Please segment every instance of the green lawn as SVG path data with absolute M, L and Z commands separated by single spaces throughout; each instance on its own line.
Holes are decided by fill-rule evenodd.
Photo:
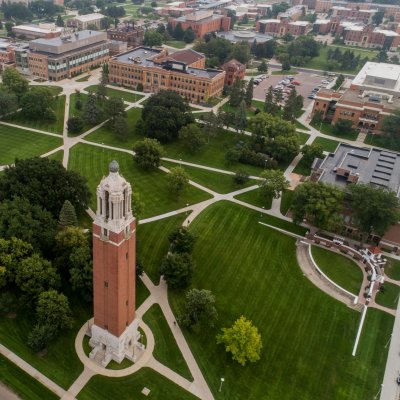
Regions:
M 363 279 L 363 275 L 361 269 L 355 262 L 344 256 L 316 246 L 312 246 L 312 254 L 316 263 L 321 270 L 333 281 L 343 288 L 349 291 L 357 296 L 360 291 Z
M 283 215 L 286 215 L 290 207 L 293 200 L 294 192 L 293 190 L 284 190 L 281 199 L 281 205 L 280 210 Z
M 233 175 L 230 175 L 208 171 L 204 169 L 182 165 L 182 167 L 188 174 L 191 180 L 219 193 L 229 193 L 256 184 L 255 180 L 250 179 L 243 185 L 239 185 L 234 183 L 233 179 Z M 175 167 L 180 164 L 163 161 L 163 165 L 168 168 Z
M 342 69 L 332 69 L 331 65 L 328 65 L 327 60 L 327 55 L 329 48 L 334 50 L 337 46 L 331 45 L 326 47 L 320 46 L 319 56 L 312 59 L 303 66 L 306 68 L 325 70 L 335 72 L 351 73 L 356 74 L 360 68 L 348 69 L 340 70 Z M 379 53 L 373 50 L 368 51 L 351 48 L 350 50 L 354 52 L 355 56 L 360 55 L 361 58 L 369 57 L 367 58 L 372 59 Z M 339 46 L 341 52 L 343 53 L 346 49 Z
M 200 335 L 185 329 L 184 333 L 216 399 L 242 400 L 263 399 L 273 400 L 312 399 L 331 400 L 335 399 L 362 400 L 373 397 L 382 381 L 387 352 L 381 344 L 381 338 L 390 336 L 394 319 L 389 315 L 373 309 L 368 312 L 357 356 L 353 357 L 351 353 L 360 320 L 360 314 L 326 295 L 304 277 L 296 261 L 294 239 L 259 224 L 259 213 L 225 202 L 220 202 L 206 209 L 193 223 L 192 228 L 199 238 L 193 255 L 197 265 L 192 286 L 211 290 L 215 296 L 219 317 L 215 328 L 204 330 Z M 217 345 L 215 337 L 222 327 L 230 326 L 241 314 L 251 319 L 262 335 L 263 345 L 260 361 L 243 367 L 234 362 L 221 345 Z M 184 304 L 184 293 L 170 292 L 169 296 L 175 315 L 182 311 Z M 219 393 L 220 377 L 226 378 L 223 389 Z
M 0 124 L 0 165 L 5 164 L 10 164 L 14 162 L 16 158 L 27 158 L 40 155 L 62 145 L 62 139 L 57 137 L 47 135 L 8 126 Z
M 158 304 L 154 304 L 143 316 L 143 321 L 150 327 L 155 339 L 155 346 L 153 355 L 157 360 L 188 380 L 192 381 L 193 378 L 187 365 L 176 343 L 175 339 L 160 307 Z M 172 330 L 176 327 L 172 326 Z
M 298 72 L 293 70 L 281 71 L 283 70 L 275 70 L 270 73 L 273 75 L 294 75 L 298 74 Z
M 144 224 L 139 224 L 137 228 L 137 249 L 138 259 L 140 259 L 143 264 L 144 270 L 153 282 L 154 284 L 158 284 L 160 280 L 159 268 L 163 257 L 167 254 L 169 246 L 168 236 L 174 229 L 182 224 L 186 217 L 186 213 L 182 213 L 175 216 Z
M 398 300 L 399 300 L 400 287 L 396 285 L 389 282 L 385 282 L 384 285 L 384 291 L 379 291 L 376 296 L 375 299 L 376 303 L 381 305 L 387 307 L 394 309 L 397 309 Z
M 65 103 L 65 95 L 61 95 L 56 98 L 53 102 L 51 106 L 55 113 L 56 117 L 56 121 L 47 121 L 40 118 L 40 116 L 34 120 L 28 119 L 23 115 L 21 111 L 7 117 L 4 120 L 15 124 L 49 132 L 53 133 L 62 134 L 63 132 L 64 121 Z
M 311 163 L 307 162 L 302 158 L 296 166 L 293 171 L 294 173 L 305 176 L 309 176 L 311 173 L 311 167 L 312 161 Z
M 385 267 L 385 274 L 391 278 L 396 280 L 400 280 L 400 260 L 394 259 L 395 258 L 385 257 L 389 260 L 388 261 Z
M 262 208 L 264 207 L 267 211 L 271 208 L 272 202 L 272 198 L 267 200 L 261 197 L 259 189 L 256 189 L 251 191 L 235 196 L 235 198 L 242 201 L 256 206 Z
M 45 85 L 40 85 L 40 87 L 44 87 L 48 89 L 54 96 L 61 94 L 63 90 L 63 88 L 59 86 Z M 30 88 L 38 87 L 38 85 L 30 85 Z
M 95 191 L 102 177 L 108 173 L 108 165 L 113 159 L 117 160 L 120 166 L 120 172 L 132 185 L 133 191 L 138 192 L 144 205 L 144 210 L 142 218 L 158 215 L 167 212 L 184 207 L 187 203 L 192 204 L 211 198 L 209 194 L 191 186 L 183 193 L 179 199 L 176 199 L 169 189 L 167 178 L 167 174 L 157 169 L 149 171 L 141 170 L 134 161 L 133 156 L 126 153 L 104 149 L 94 146 L 82 144 L 78 144 L 71 149 L 68 168 L 79 172 L 88 179 L 88 184 L 92 194 L 91 208 L 95 209 L 96 205 L 96 200 Z
M 81 100 L 82 105 L 82 109 L 81 110 L 77 110 L 75 106 L 76 102 L 78 97 L 76 93 L 74 93 L 70 95 L 70 101 L 69 114 L 69 118 L 73 117 L 74 116 L 80 116 L 84 107 L 84 105 L 86 102 L 88 95 L 84 93 L 80 93 L 79 95 Z
M 33 352 L 27 347 L 26 343 L 28 336 L 34 325 L 34 314 L 30 310 L 29 314 L 21 311 L 16 318 L 9 318 L 3 315 L 0 316 L 0 342 L 4 345 L 63 388 L 67 390 L 84 369 L 76 353 L 74 344 L 76 335 L 83 324 L 86 321 L 92 316 L 92 305 L 80 301 L 81 304 L 76 303 L 71 305 L 74 321 L 73 328 L 69 330 L 64 330 L 56 340 L 50 344 L 45 355 L 39 355 Z
M 147 298 L 150 294 L 150 292 L 149 291 L 140 278 L 137 278 L 136 281 L 136 302 L 135 304 L 136 308 L 140 307 L 140 306 Z
M 378 135 L 368 134 L 364 142 L 367 144 L 375 146 L 384 148 L 395 151 L 400 151 L 400 142 L 396 142 L 391 140 L 385 136 L 383 135 Z
M 334 140 L 321 137 L 317 137 L 313 142 L 313 144 L 317 144 L 321 146 L 322 147 L 324 151 L 333 152 L 335 151 L 340 142 Z
M 107 87 L 106 89 L 108 98 L 109 97 L 115 97 L 123 99 L 125 101 L 133 103 L 143 98 L 145 96 L 128 91 L 124 91 Z M 86 87 L 85 90 L 88 91 L 94 91 L 94 93 L 97 89 L 98 85 L 91 85 L 93 86 Z
M 61 150 L 54 153 L 47 157 L 50 159 L 52 159 L 58 161 L 62 163 L 64 154 L 64 152 L 65 151 Z
M 79 400 L 108 400 L 112 399 L 125 400 L 147 399 L 141 392 L 144 387 L 150 388 L 151 392 L 148 398 L 156 400 L 194 400 L 198 399 L 166 378 L 149 368 L 143 368 L 134 374 L 123 378 L 110 378 L 99 376 L 94 376 L 77 396 Z
M 90 74 L 85 76 L 84 76 L 78 79 L 76 79 L 76 82 L 83 82 L 88 81 L 91 75 Z
M 302 145 L 306 143 L 310 136 L 309 134 L 301 132 L 297 132 L 299 137 L 299 141 L 300 145 Z
M 22 399 L 37 400 L 55 400 L 59 398 L 35 379 L 33 378 L 0 354 L 0 381 L 21 397 Z
M 186 45 L 187 44 L 183 41 L 173 40 L 169 40 L 171 41 L 167 41 L 164 43 L 168 46 L 174 47 L 179 49 L 183 49 Z
M 334 130 L 334 126 L 327 122 L 328 121 L 323 121 L 322 124 L 315 124 L 311 123 L 311 124 L 314 128 L 327 135 L 345 139 L 350 140 L 356 140 L 358 136 L 358 132 L 356 131 L 350 132 L 350 133 L 346 131 L 338 133 Z

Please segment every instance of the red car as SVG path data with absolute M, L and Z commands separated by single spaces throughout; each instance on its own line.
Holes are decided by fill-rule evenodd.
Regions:
M 294 80 L 293 82 L 292 80 L 292 84 L 296 85 L 300 85 L 300 82 Z

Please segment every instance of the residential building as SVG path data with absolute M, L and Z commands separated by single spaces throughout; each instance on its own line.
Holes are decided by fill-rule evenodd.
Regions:
M 196 3 L 196 8 L 200 9 L 201 10 L 218 10 L 222 9 L 232 3 L 232 0 L 198 0 Z
M 257 21 L 256 26 L 256 30 L 261 33 L 265 33 L 274 37 L 281 37 L 286 34 L 290 34 L 295 37 L 302 35 L 306 35 L 310 31 L 312 27 L 310 23 L 306 21 L 297 21 L 291 22 L 287 20 L 273 19 L 266 19 Z
M 342 20 L 352 21 L 356 22 L 360 22 L 366 24 L 372 24 L 372 18 L 379 9 L 371 9 L 365 10 L 357 8 L 351 8 L 340 6 L 334 6 L 330 9 L 332 9 L 332 17 L 334 18 L 336 17 Z
M 234 59 L 232 59 L 226 63 L 221 66 L 221 69 L 225 71 L 226 72 L 225 79 L 225 84 L 226 86 L 230 86 L 234 84 L 236 82 L 244 79 L 246 70 L 246 66 L 238 61 Z
M 394 192 L 400 198 L 400 153 L 374 148 L 367 148 L 359 147 L 348 144 L 340 143 L 334 152 L 327 155 L 323 160 L 319 159 L 315 160 L 312 166 L 311 180 L 317 181 L 329 184 L 333 184 L 341 187 L 345 187 L 349 184 L 372 184 Z
M 184 30 L 187 30 L 190 26 L 195 33 L 198 38 L 202 38 L 206 34 L 210 32 L 228 31 L 230 27 L 230 17 L 218 14 L 213 14 L 213 11 L 197 11 L 193 13 L 183 16 L 176 18 L 170 17 L 167 22 L 171 23 L 173 30 L 179 22 Z
M 30 51 L 28 54 L 28 60 L 29 70 L 32 75 L 45 79 L 56 81 L 71 77 L 98 66 L 107 61 L 109 57 L 109 53 L 106 32 L 100 32 L 84 30 L 73 34 L 52 39 L 38 39 L 34 40 L 29 43 Z
M 351 83 L 350 87 L 342 92 L 336 92 L 332 90 L 322 90 L 316 94 L 312 114 L 320 110 L 324 119 L 334 124 L 340 119 L 350 120 L 355 128 L 368 130 L 372 132 L 379 131 L 381 127 L 382 120 L 396 109 L 400 109 L 400 99 L 399 95 L 400 87 L 400 66 L 392 64 L 367 62 Z
M 315 7 L 315 12 L 318 13 L 327 13 L 329 12 L 333 5 L 333 4 L 332 0 L 316 0 Z
M 301 5 L 296 5 L 288 9 L 284 12 L 278 14 L 277 18 L 281 20 L 296 21 L 307 12 L 307 6 L 300 4 Z
M 76 28 L 80 30 L 84 30 L 88 29 L 92 26 L 94 26 L 98 29 L 102 29 L 101 22 L 105 17 L 103 14 L 97 13 L 91 13 L 93 14 L 79 15 L 73 18 L 67 20 L 67 26 Z
M 345 28 L 343 32 L 343 38 L 346 45 L 358 46 L 362 47 L 371 48 L 381 48 L 392 51 L 396 51 L 400 43 L 400 34 L 396 32 L 389 30 L 384 30 L 379 28 L 375 28 L 371 25 L 363 27 L 364 26 L 353 26 Z
M 17 37 L 22 38 L 22 37 L 27 40 L 31 40 L 41 38 L 49 39 L 57 37 L 61 35 L 63 31 L 63 28 L 57 26 L 53 23 L 39 23 L 38 25 L 34 24 L 29 24 L 17 25 L 12 27 L 12 31 Z
M 204 63 L 204 58 L 199 57 L 197 51 L 190 54 L 186 51 L 169 54 L 166 49 L 158 49 L 141 46 L 125 53 L 112 57 L 109 62 L 109 80 L 111 84 L 123 85 L 136 88 L 139 85 L 143 85 L 144 92 L 151 92 L 156 93 L 162 90 L 171 90 L 185 97 L 191 102 L 201 103 L 212 97 L 220 96 L 223 90 L 225 77 L 225 71 L 193 67 Z
M 107 36 L 109 40 L 114 40 L 119 41 L 126 42 L 128 47 L 135 47 L 139 46 L 143 44 L 144 36 L 144 29 L 141 27 L 136 27 L 129 25 L 121 25 L 116 28 L 107 30 Z

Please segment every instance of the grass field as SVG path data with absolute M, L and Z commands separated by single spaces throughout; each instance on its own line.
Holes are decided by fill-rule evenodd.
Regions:
M 383 135 L 376 135 L 368 134 L 364 142 L 367 144 L 375 146 L 384 148 L 395 151 L 400 151 L 400 142 L 396 142 L 391 140 Z
M 387 257 L 388 261 L 385 267 L 385 274 L 389 276 L 391 278 L 396 280 L 400 280 L 400 260 L 397 260 L 393 258 Z
M 281 205 L 280 210 L 283 215 L 286 215 L 290 207 L 293 200 L 294 192 L 293 190 L 284 190 L 282 196 L 281 201 Z
M 74 116 L 78 116 L 81 115 L 83 109 L 87 99 L 88 95 L 84 93 L 80 93 L 79 95 L 81 100 L 82 105 L 82 109 L 81 110 L 77 110 L 75 106 L 76 102 L 78 97 L 76 93 L 72 93 L 70 96 L 69 119 L 70 118 Z
M 53 133 L 62 134 L 63 130 L 64 121 L 65 101 L 65 95 L 61 95 L 56 98 L 53 102 L 51 107 L 55 113 L 56 117 L 56 121 L 47 121 L 40 118 L 33 120 L 28 119 L 21 113 L 23 112 L 18 112 L 5 118 L 4 120 L 15 124 L 49 132 Z
M 56 137 L 16 128 L 0 124 L 0 165 L 5 164 L 10 164 L 14 162 L 16 158 L 27 158 L 43 154 L 57 147 L 62 145 L 62 139 Z
M 112 399 L 125 400 L 147 399 L 141 392 L 144 387 L 150 388 L 151 392 L 148 398 L 156 400 L 196 400 L 197 398 L 156 372 L 148 368 L 142 368 L 133 375 L 122 378 L 110 378 L 98 376 L 94 376 L 78 395 L 78 400 L 108 400 Z
M 327 61 L 327 57 L 328 49 L 330 48 L 334 50 L 337 46 L 332 45 L 324 47 L 320 46 L 319 56 L 313 58 L 303 66 L 306 68 L 325 70 L 335 72 L 351 73 L 356 74 L 360 68 L 350 69 L 332 69 L 331 65 L 329 65 Z M 367 58 L 372 59 L 379 53 L 377 51 L 371 50 L 368 51 L 351 48 L 350 50 L 354 52 L 355 56 L 360 55 L 361 58 L 369 57 Z M 339 46 L 339 47 L 342 52 L 346 50 L 345 48 Z
M 265 199 L 261 197 L 259 189 L 256 189 L 251 191 L 235 196 L 235 198 L 242 201 L 256 206 L 262 208 L 264 207 L 267 211 L 271 208 L 272 204 L 272 198 L 270 199 Z
M 322 147 L 324 151 L 333 152 L 335 151 L 340 142 L 334 140 L 321 137 L 317 137 L 313 142 L 313 144 L 317 144 L 321 146 Z
M 124 91 L 106 87 L 107 92 L 107 96 L 110 97 L 115 97 L 123 99 L 125 101 L 133 103 L 143 98 L 145 96 L 131 92 Z M 94 91 L 94 93 L 97 89 L 98 85 L 93 85 L 86 88 L 84 89 L 87 91 Z
M 302 158 L 296 166 L 293 171 L 294 173 L 305 176 L 309 176 L 311 173 L 311 167 L 312 161 L 311 163 L 306 161 Z
M 355 262 L 344 256 L 316 246 L 312 246 L 312 254 L 316 263 L 321 270 L 333 281 L 343 288 L 349 291 L 357 296 L 360 291 L 363 279 L 363 274 L 359 266 Z
M 286 71 L 279 70 L 275 70 L 270 73 L 273 75 L 294 75 L 298 74 L 298 72 L 293 70 L 284 70 Z
M 323 120 L 322 124 L 311 124 L 314 128 L 327 135 L 335 137 L 340 139 L 341 138 L 349 140 L 356 140 L 358 136 L 358 132 L 357 131 L 351 132 L 343 132 L 337 133 L 334 129 L 333 125 Z
M 236 184 L 233 180 L 233 175 L 230 175 L 208 171 L 204 169 L 182 165 L 182 168 L 189 174 L 190 179 L 216 192 L 225 194 L 234 191 L 256 184 L 256 180 L 249 179 L 244 185 L 240 185 Z M 167 168 L 175 167 L 180 164 L 163 161 L 163 165 Z
M 137 228 L 137 249 L 138 259 L 140 259 L 143 264 L 144 270 L 153 282 L 154 284 L 158 284 L 160 280 L 159 268 L 161 263 L 162 258 L 166 255 L 169 247 L 168 235 L 177 227 L 180 226 L 187 216 L 184 212 L 175 216 L 149 223 L 143 224 L 139 224 Z
M 80 304 L 72 304 L 71 307 L 73 314 L 74 321 L 73 328 L 69 330 L 64 330 L 56 340 L 50 344 L 45 355 L 39 355 L 33 352 L 27 347 L 26 342 L 29 334 L 34 324 L 34 314 L 30 312 L 30 317 L 27 313 L 19 312 L 16 318 L 9 318 L 3 315 L 0 316 L 0 342 L 27 362 L 63 388 L 68 389 L 82 371 L 83 367 L 75 351 L 74 341 L 77 333 L 85 321 L 87 321 L 92 315 L 92 306 L 81 301 Z
M 154 304 L 143 316 L 143 321 L 150 327 L 155 339 L 155 346 L 153 355 L 158 361 L 167 366 L 185 378 L 191 381 L 194 380 L 179 349 L 170 328 L 174 329 L 175 326 L 169 327 L 160 307 L 158 304 Z
M 61 150 L 54 153 L 47 157 L 50 159 L 52 159 L 58 161 L 62 163 L 64 154 L 64 152 L 65 151 Z
M 400 291 L 400 287 L 396 285 L 389 282 L 385 282 L 384 285 L 384 291 L 379 291 L 376 296 L 375 299 L 376 303 L 389 308 L 396 309 L 398 303 Z
M 173 40 L 169 40 L 171 41 L 167 41 L 164 43 L 168 46 L 175 47 L 173 48 L 183 49 L 186 45 L 187 44 L 183 41 Z
M 59 398 L 35 379 L 33 378 L 0 354 L 0 382 L 2 382 L 14 392 L 19 395 L 22 399 L 37 400 L 55 400 Z
M 193 204 L 207 199 L 211 197 L 209 194 L 191 186 L 177 199 L 172 195 L 168 185 L 167 174 L 157 169 L 149 171 L 142 170 L 135 163 L 132 155 L 126 153 L 104 149 L 90 145 L 78 144 L 71 149 L 68 168 L 79 172 L 88 179 L 88 184 L 93 196 L 91 206 L 95 209 L 96 198 L 95 193 L 96 188 L 103 176 L 107 174 L 109 164 L 113 159 L 117 160 L 120 166 L 120 173 L 131 183 L 133 191 L 138 192 L 144 205 L 144 210 L 142 218 L 153 216 L 184 207 L 187 204 Z
M 192 228 L 199 238 L 193 255 L 197 265 L 192 286 L 211 290 L 215 296 L 219 318 L 215 328 L 206 330 L 200 335 L 188 331 L 184 333 L 216 399 L 243 400 L 264 399 L 272 400 L 315 399 L 331 400 L 335 399 L 364 400 L 373 396 L 382 381 L 387 352 L 380 343 L 380 337 L 390 337 L 394 317 L 376 310 L 371 310 L 367 315 L 357 357 L 352 357 L 351 352 L 357 332 L 360 314 L 331 298 L 311 284 L 302 274 L 295 257 L 295 240 L 258 224 L 259 213 L 222 201 L 206 209 L 193 223 Z M 216 344 L 215 337 L 222 327 L 230 326 L 241 314 L 251 319 L 262 335 L 263 347 L 260 361 L 243 367 L 234 362 L 221 346 Z M 184 293 L 170 292 L 169 297 L 176 316 L 184 307 Z M 220 377 L 226 378 L 223 390 L 219 393 Z
M 137 309 L 147 298 L 150 294 L 149 290 L 147 288 L 141 280 L 142 279 L 138 278 L 136 280 L 136 301 L 135 305 Z

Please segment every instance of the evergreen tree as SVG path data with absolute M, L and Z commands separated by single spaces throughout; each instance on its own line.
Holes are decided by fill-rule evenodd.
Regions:
M 258 71 L 262 73 L 267 73 L 268 71 L 268 67 L 267 63 L 263 60 L 258 67 Z
M 94 94 L 90 92 L 87 99 L 85 106 L 84 113 L 84 118 L 87 123 L 92 126 L 97 124 L 101 122 L 103 115 L 103 113 Z M 100 84 L 99 87 L 101 86 Z
M 182 40 L 184 35 L 184 31 L 180 22 L 178 22 L 178 23 L 173 31 L 173 37 L 177 40 Z
M 65 25 L 65 24 L 60 14 L 57 16 L 56 25 L 56 26 L 60 27 L 64 27 Z
M 250 107 L 252 102 L 253 96 L 254 81 L 253 78 L 251 78 L 247 85 L 245 94 L 244 98 L 245 104 L 246 102 L 247 107 Z
M 231 88 L 230 95 L 229 104 L 233 107 L 238 107 L 243 99 L 243 95 L 242 82 L 238 80 L 233 84 Z
M 121 115 L 115 116 L 113 128 L 114 126 L 114 132 L 118 138 L 122 141 L 126 141 L 127 139 L 129 128 L 126 118 Z
M 243 99 L 240 104 L 239 108 L 235 115 L 235 127 L 237 131 L 238 132 L 242 131 L 246 128 L 247 124 L 246 105 L 245 101 Z
M 270 86 L 267 91 L 264 104 L 264 111 L 273 115 L 277 115 L 280 110 L 280 106 L 275 102 L 274 97 L 273 88 L 274 87 Z
M 185 32 L 183 36 L 183 41 L 184 39 L 185 43 L 191 43 L 195 40 L 196 36 L 194 32 L 190 26 Z
M 69 226 L 77 226 L 78 224 L 77 218 L 74 206 L 72 204 L 68 199 L 64 203 L 60 212 L 59 219 L 59 223 L 61 227 L 65 228 Z
M 256 55 L 257 45 L 257 41 L 255 38 L 251 46 L 251 49 L 250 50 L 251 54 Z

